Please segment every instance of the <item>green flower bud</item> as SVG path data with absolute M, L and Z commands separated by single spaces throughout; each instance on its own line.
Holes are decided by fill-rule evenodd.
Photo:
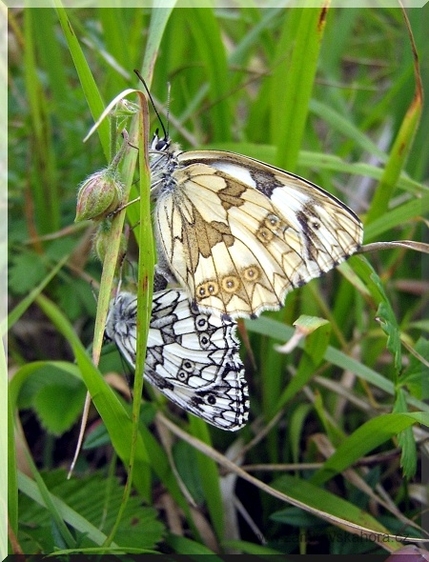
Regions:
M 95 233 L 93 241 L 93 250 L 98 259 L 104 264 L 106 253 L 108 248 L 111 243 L 111 221 L 108 219 L 103 219 L 100 223 L 96 233 Z M 127 238 L 123 232 L 121 235 L 118 259 L 118 264 L 121 264 L 127 250 Z
M 82 184 L 79 189 L 77 197 L 77 204 L 75 222 L 91 219 L 94 220 L 101 220 L 113 212 L 121 206 L 123 197 L 123 186 L 119 179 L 118 173 L 112 167 L 108 167 L 89 176 Z

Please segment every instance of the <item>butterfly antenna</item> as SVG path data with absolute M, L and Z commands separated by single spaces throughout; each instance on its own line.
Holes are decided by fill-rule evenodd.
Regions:
M 169 120 L 170 112 L 171 92 L 171 84 L 169 81 L 167 84 L 167 138 L 169 138 L 169 128 L 170 118 Z
M 163 122 L 154 102 L 154 100 L 146 83 L 144 79 L 140 73 L 137 69 L 134 69 L 134 72 L 142 83 L 145 89 L 151 104 L 163 131 L 164 137 L 166 141 L 169 138 L 167 130 L 165 127 Z

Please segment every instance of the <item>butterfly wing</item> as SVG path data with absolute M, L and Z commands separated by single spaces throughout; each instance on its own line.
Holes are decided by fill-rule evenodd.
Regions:
M 105 333 L 106 338 L 115 343 L 121 354 L 130 365 L 135 367 L 136 357 L 137 329 L 137 300 L 135 295 L 127 292 L 119 292 L 111 302 L 106 322 Z
M 180 153 L 175 158 L 175 166 L 169 170 L 168 188 L 160 190 L 156 205 L 155 222 L 158 244 L 165 260 L 176 278 L 187 290 L 191 298 L 202 309 L 218 311 L 231 317 L 254 316 L 267 309 L 277 309 L 282 306 L 287 292 L 330 270 L 356 251 L 362 242 L 362 224 L 356 215 L 343 203 L 317 186 L 299 177 L 253 159 L 232 153 L 220 151 L 193 151 Z
M 248 418 L 248 389 L 244 374 L 244 368 L 238 353 L 238 341 L 235 335 L 236 325 L 233 321 L 223 320 L 217 315 L 203 313 L 191 307 L 184 291 L 178 290 L 168 290 L 154 293 L 151 322 L 148 339 L 144 378 L 177 405 L 221 429 L 235 431 L 244 426 Z M 136 355 L 136 296 L 128 293 L 120 293 L 112 303 L 106 328 L 106 335 L 115 341 L 126 360 L 134 367 Z

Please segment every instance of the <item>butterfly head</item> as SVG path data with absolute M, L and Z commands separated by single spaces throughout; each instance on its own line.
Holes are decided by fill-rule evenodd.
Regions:
M 159 131 L 157 128 L 154 135 L 151 143 L 150 150 L 156 152 L 156 153 L 163 152 L 168 152 L 169 149 L 171 145 L 171 139 L 165 133 L 163 137 L 159 137 Z
M 166 179 L 170 177 L 178 165 L 176 157 L 180 152 L 180 146 L 176 143 L 172 143 L 171 139 L 163 126 L 163 136 L 159 137 L 159 129 L 156 130 L 149 148 L 149 160 L 152 179 L 151 188 L 152 193 L 156 193 L 158 189 L 163 188 L 167 189 L 169 188 L 173 189 L 176 184 Z

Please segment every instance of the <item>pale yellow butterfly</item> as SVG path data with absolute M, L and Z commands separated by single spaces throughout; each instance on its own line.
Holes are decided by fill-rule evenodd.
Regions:
M 363 236 L 363 226 L 356 214 L 337 198 L 303 178 L 252 158 L 231 152 L 212 150 L 180 151 L 164 131 L 164 137 L 154 136 L 149 152 L 151 175 L 151 190 L 155 203 L 154 218 L 158 255 L 158 270 L 171 280 L 177 280 L 185 289 L 190 299 L 202 309 L 217 311 L 232 318 L 258 316 L 262 311 L 282 307 L 286 293 L 331 270 L 360 248 Z

